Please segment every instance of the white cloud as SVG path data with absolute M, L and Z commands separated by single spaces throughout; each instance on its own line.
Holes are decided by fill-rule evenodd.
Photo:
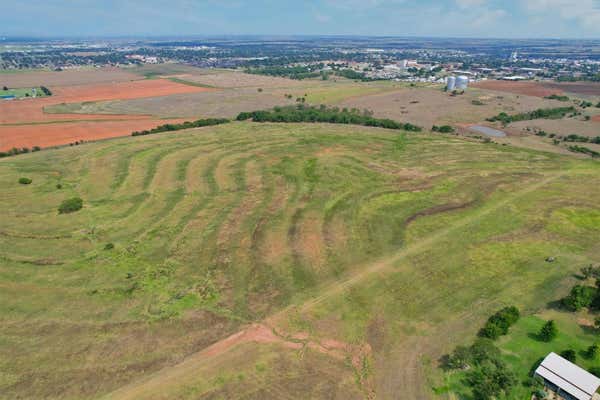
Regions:
M 543 14 L 551 16 L 556 16 L 564 20 L 575 21 L 583 24 L 586 28 L 600 31 L 600 6 L 596 0 L 579 0 L 575 2 L 571 0 L 529 0 L 524 3 L 526 9 L 533 15 L 539 15 Z
M 481 7 L 487 4 L 487 0 L 456 0 L 456 2 L 457 6 L 464 9 L 469 8 L 477 7 Z

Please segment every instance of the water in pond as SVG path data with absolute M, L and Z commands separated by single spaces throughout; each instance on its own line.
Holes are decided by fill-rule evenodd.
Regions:
M 487 135 L 487 136 L 498 137 L 505 137 L 506 133 L 502 131 L 492 128 L 486 126 L 474 125 L 469 127 L 470 130 Z

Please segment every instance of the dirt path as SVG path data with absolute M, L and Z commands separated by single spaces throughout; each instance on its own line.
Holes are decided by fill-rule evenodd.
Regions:
M 191 356 L 180 364 L 168 367 L 139 381 L 129 384 L 106 396 L 107 399 L 139 399 L 149 394 L 156 393 L 162 387 L 184 376 L 189 376 L 193 371 L 202 367 L 212 359 L 243 343 L 253 342 L 258 343 L 280 343 L 288 347 L 298 346 L 298 339 L 291 338 L 287 339 L 278 335 L 272 329 L 266 328 L 286 315 L 291 310 L 299 310 L 303 312 L 308 312 L 318 305 L 338 295 L 344 291 L 366 280 L 374 274 L 379 274 L 391 269 L 402 259 L 418 253 L 436 244 L 440 241 L 450 236 L 458 230 L 481 219 L 490 214 L 563 176 L 566 172 L 550 174 L 522 190 L 514 192 L 503 199 L 483 207 L 476 212 L 433 234 L 428 237 L 401 250 L 390 257 L 380 260 L 361 269 L 356 269 L 356 273 L 349 277 L 326 286 L 321 290 L 322 294 L 300 305 L 290 306 L 267 319 L 268 324 L 255 324 L 227 338 L 222 340 Z M 406 380 L 406 385 L 415 386 L 411 392 L 425 395 L 422 389 L 424 376 L 421 367 L 419 345 L 414 345 L 406 354 L 405 374 L 399 378 Z

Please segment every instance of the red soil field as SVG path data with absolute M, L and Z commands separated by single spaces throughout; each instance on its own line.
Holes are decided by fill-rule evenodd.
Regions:
M 594 122 L 600 122 L 600 115 L 595 115 L 597 116 L 594 116 L 590 119 Z
M 554 94 L 563 94 L 562 90 L 556 87 L 549 87 L 543 84 L 543 83 L 527 81 L 512 81 L 490 80 L 483 81 L 472 84 L 473 87 L 490 90 L 499 91 L 538 97 L 545 97 Z
M 90 141 L 131 135 L 132 131 L 150 129 L 168 122 L 177 123 L 185 120 L 164 120 L 147 118 L 145 119 L 102 121 L 87 121 L 34 125 L 0 126 L 0 150 L 7 150 L 14 147 L 20 148 L 37 146 L 42 147 L 47 147 L 63 145 L 80 141 Z
M 127 135 L 132 131 L 147 129 L 173 121 L 161 120 L 145 115 L 48 114 L 45 114 L 44 107 L 55 104 L 92 101 L 130 99 L 207 91 L 212 89 L 186 85 L 162 79 L 100 84 L 52 87 L 53 96 L 34 99 L 5 101 L 0 102 L 0 150 L 6 150 L 13 147 L 50 146 L 70 143 L 79 140 L 90 140 Z

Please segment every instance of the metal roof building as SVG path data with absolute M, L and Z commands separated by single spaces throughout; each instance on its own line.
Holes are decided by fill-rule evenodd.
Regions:
M 535 371 L 535 375 L 540 376 L 549 388 L 560 396 L 567 400 L 589 400 L 593 398 L 598 398 L 595 395 L 597 390 L 600 386 L 600 378 L 596 377 L 585 370 L 554 353 L 550 353 Z

